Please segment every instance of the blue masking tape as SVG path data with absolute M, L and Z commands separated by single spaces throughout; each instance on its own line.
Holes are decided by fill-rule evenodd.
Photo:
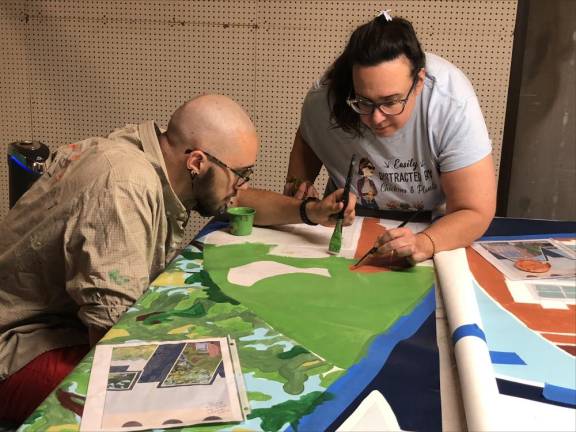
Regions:
M 453 332 L 452 337 L 454 346 L 461 338 L 471 336 L 477 337 L 481 339 L 486 343 L 486 338 L 484 333 L 480 327 L 476 324 L 467 324 L 459 327 Z
M 543 391 L 543 397 L 548 400 L 564 403 L 569 405 L 576 406 L 576 389 L 567 388 L 553 385 L 545 383 Z
M 517 353 L 513 352 L 494 351 L 490 351 L 491 360 L 493 364 L 498 364 L 521 365 L 527 365 L 524 361 Z

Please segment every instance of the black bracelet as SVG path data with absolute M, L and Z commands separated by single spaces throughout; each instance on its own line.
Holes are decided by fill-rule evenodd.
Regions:
M 301 219 L 305 224 L 314 226 L 315 225 L 319 225 L 310 220 L 306 212 L 306 205 L 311 201 L 319 201 L 319 199 L 317 198 L 312 197 L 308 197 L 304 199 L 300 205 L 299 210 Z

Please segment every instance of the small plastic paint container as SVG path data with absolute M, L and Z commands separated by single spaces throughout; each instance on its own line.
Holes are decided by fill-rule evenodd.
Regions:
M 229 217 L 230 225 L 230 234 L 238 236 L 245 236 L 251 234 L 254 220 L 254 216 L 256 212 L 255 209 L 247 207 L 231 207 L 227 211 Z

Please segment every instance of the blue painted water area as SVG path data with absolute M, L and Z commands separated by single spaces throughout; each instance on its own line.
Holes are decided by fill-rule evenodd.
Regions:
M 284 352 L 288 351 L 294 347 L 294 344 L 288 341 L 278 341 L 269 345 L 263 344 L 261 344 L 263 343 L 246 345 L 243 347 L 248 348 L 253 348 L 259 351 L 264 351 L 268 349 L 273 346 L 278 346 L 278 345 L 283 347 Z
M 319 375 L 314 375 L 309 377 L 304 384 L 304 388 L 303 392 L 297 395 L 292 395 L 285 392 L 283 388 L 283 383 L 259 377 L 255 377 L 253 372 L 243 375 L 247 389 L 252 392 L 260 392 L 271 396 L 272 398 L 267 401 L 250 401 L 250 405 L 252 409 L 261 408 L 269 408 L 275 405 L 291 400 L 297 400 L 309 393 L 318 391 L 319 392 L 323 392 L 327 389 L 321 385 L 321 381 Z
M 546 383 L 562 387 L 576 389 L 576 363 L 573 356 L 558 347 L 530 329 L 517 318 L 504 309 L 493 300 L 475 283 L 475 292 L 489 349 L 493 351 L 515 352 L 526 364 L 494 364 L 494 369 L 497 374 L 538 383 Z
M 254 329 L 253 334 L 239 338 L 240 341 L 244 342 L 257 341 L 255 342 L 265 341 L 278 338 L 283 335 L 277 334 L 266 336 L 270 329 L 261 327 Z M 243 347 L 248 348 L 253 348 L 259 351 L 263 351 L 273 346 L 278 345 L 282 346 L 285 352 L 288 351 L 294 347 L 294 343 L 286 340 L 281 340 L 268 344 L 262 343 L 258 343 L 246 345 L 243 345 Z
M 158 287 L 156 290 L 161 293 L 165 293 L 165 295 L 170 296 L 178 294 L 188 295 L 189 293 L 189 288 L 187 284 L 187 287 L 177 286 L 166 286 Z
M 259 327 L 261 328 L 256 328 L 251 335 L 246 336 L 239 338 L 239 340 L 244 341 L 256 341 L 276 338 L 280 336 L 279 334 L 268 336 L 265 335 L 268 333 L 269 329 L 267 328 Z

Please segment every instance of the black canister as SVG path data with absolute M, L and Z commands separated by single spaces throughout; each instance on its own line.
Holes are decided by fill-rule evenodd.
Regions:
M 44 144 L 38 141 L 17 141 L 8 145 L 9 190 L 9 205 L 11 209 L 16 202 L 43 173 L 45 168 L 45 164 L 50 154 L 49 148 Z

